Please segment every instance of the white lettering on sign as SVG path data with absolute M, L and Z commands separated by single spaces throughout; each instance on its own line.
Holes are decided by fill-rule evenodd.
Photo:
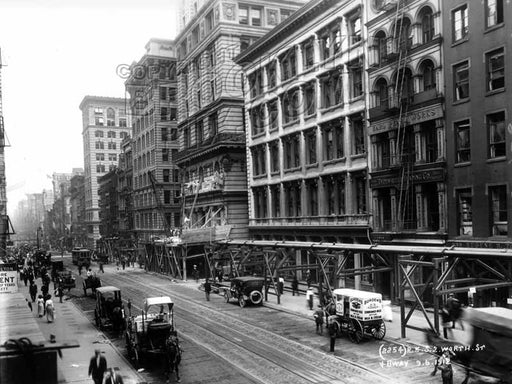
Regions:
M 0 293 L 14 293 L 18 291 L 18 287 L 17 272 L 15 271 L 0 271 Z

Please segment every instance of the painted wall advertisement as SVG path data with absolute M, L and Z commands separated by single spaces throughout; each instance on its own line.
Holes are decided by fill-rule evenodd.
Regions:
M 16 264 L 0 264 L 0 293 L 14 293 L 18 292 L 18 279 L 17 268 Z

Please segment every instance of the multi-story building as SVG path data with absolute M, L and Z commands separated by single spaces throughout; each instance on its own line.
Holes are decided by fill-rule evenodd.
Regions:
M 133 213 L 133 159 L 132 142 L 131 138 L 126 138 L 122 143 L 122 152 L 119 157 L 118 174 L 118 187 L 117 194 L 118 198 L 119 220 L 119 235 L 120 239 L 125 239 L 130 245 L 134 243 L 135 239 Z
M 113 169 L 98 179 L 98 201 L 100 225 L 99 227 L 101 239 L 110 238 L 119 237 L 119 213 L 118 200 L 119 202 L 118 193 L 118 169 L 113 167 Z
M 512 130 L 509 117 L 512 112 L 512 77 L 507 69 L 512 67 L 512 44 L 509 37 L 512 32 L 512 7 L 503 0 L 488 0 L 477 2 L 456 0 L 443 3 L 442 11 L 445 46 L 443 66 L 446 80 L 446 106 L 447 146 L 449 239 L 452 245 L 475 247 L 510 247 L 511 222 L 507 219 L 512 215 L 510 196 L 512 188 L 512 175 L 510 134 Z M 512 288 L 502 287 L 477 293 L 474 302 L 483 305 L 506 305 L 506 299 L 512 296 Z
M 178 124 L 180 149 L 177 162 L 183 172 L 183 207 L 184 211 L 182 239 L 190 253 L 201 254 L 204 244 L 223 238 L 248 238 L 248 226 L 246 156 L 246 141 L 245 136 L 243 86 L 240 66 L 234 62 L 234 58 L 297 9 L 304 1 L 289 1 L 255 0 L 248 2 L 211 0 L 200 2 L 185 1 L 182 13 L 182 29 L 176 40 L 178 52 L 178 81 L 179 85 Z
M 510 148 L 507 132 L 511 131 L 508 117 L 512 111 L 512 93 L 511 84 L 512 76 L 507 78 L 507 65 L 512 66 L 511 43 L 508 37 L 512 31 L 512 23 L 508 17 L 512 15 L 512 9 L 502 0 L 487 0 L 477 3 L 457 0 L 445 3 L 442 10 L 445 42 L 444 65 L 446 80 L 446 124 L 449 128 L 447 137 L 449 188 L 448 198 L 450 239 L 456 243 L 491 242 L 506 242 L 511 232 L 508 218 L 511 214 L 510 196 L 512 175 Z
M 243 63 L 246 76 L 245 119 L 247 123 L 249 204 L 249 230 L 251 238 L 258 240 L 272 240 L 326 242 L 367 243 L 370 226 L 367 189 L 367 148 L 365 132 L 365 34 L 364 3 L 360 1 L 325 1 L 315 0 L 310 2 L 269 33 L 238 56 L 237 61 Z M 313 264 L 306 254 L 297 256 L 297 264 Z M 357 266 L 367 262 L 358 254 L 348 262 Z M 359 278 L 344 283 L 359 287 Z
M 180 200 L 181 188 L 178 169 L 174 161 L 178 147 L 177 122 L 177 101 L 176 58 L 174 42 L 169 40 L 151 39 L 146 46 L 146 52 L 139 62 L 132 65 L 130 75 L 125 84 L 130 96 L 130 106 L 133 124 L 133 142 L 131 150 L 133 161 L 133 207 L 134 229 L 139 240 L 149 242 L 152 238 L 170 236 L 172 229 L 181 226 L 181 207 Z
M 380 242 L 397 242 L 420 244 L 444 244 L 448 227 L 447 214 L 446 161 L 444 101 L 443 95 L 444 91 L 442 45 L 441 0 L 430 1 L 374 0 L 366 7 L 368 35 L 368 71 L 369 115 L 368 133 L 370 144 L 370 183 L 373 213 L 373 229 L 372 238 Z
M 84 169 L 87 239 L 87 247 L 96 248 L 96 242 L 100 236 L 99 230 L 98 183 L 98 178 L 117 166 L 118 156 L 121 150 L 121 143 L 123 139 L 129 136 L 131 123 L 126 113 L 125 98 L 120 98 L 93 96 L 85 96 L 80 105 L 82 113 L 83 127 L 82 133 L 84 150 Z
M 85 222 L 85 187 L 83 174 L 77 174 L 72 177 L 70 181 L 70 186 L 69 190 L 71 210 L 70 208 L 71 224 L 70 235 L 74 247 L 84 247 L 87 243 L 87 234 Z

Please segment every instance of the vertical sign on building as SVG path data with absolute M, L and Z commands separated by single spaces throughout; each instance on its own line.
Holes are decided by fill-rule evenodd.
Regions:
M 0 264 L 0 293 L 14 293 L 18 292 L 18 287 L 17 268 L 16 264 Z

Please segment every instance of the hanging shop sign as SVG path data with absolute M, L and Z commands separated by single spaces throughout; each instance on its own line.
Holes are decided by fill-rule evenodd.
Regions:
M 437 107 L 421 109 L 404 114 L 401 120 L 405 126 L 422 123 L 423 122 L 443 117 L 443 111 L 441 106 L 435 106 Z M 371 124 L 368 131 L 369 135 L 372 135 L 397 129 L 399 122 L 397 118 L 392 119 L 387 119 L 374 124 Z
M 16 293 L 18 290 L 18 277 L 17 268 L 16 264 L 0 264 L 0 293 Z

